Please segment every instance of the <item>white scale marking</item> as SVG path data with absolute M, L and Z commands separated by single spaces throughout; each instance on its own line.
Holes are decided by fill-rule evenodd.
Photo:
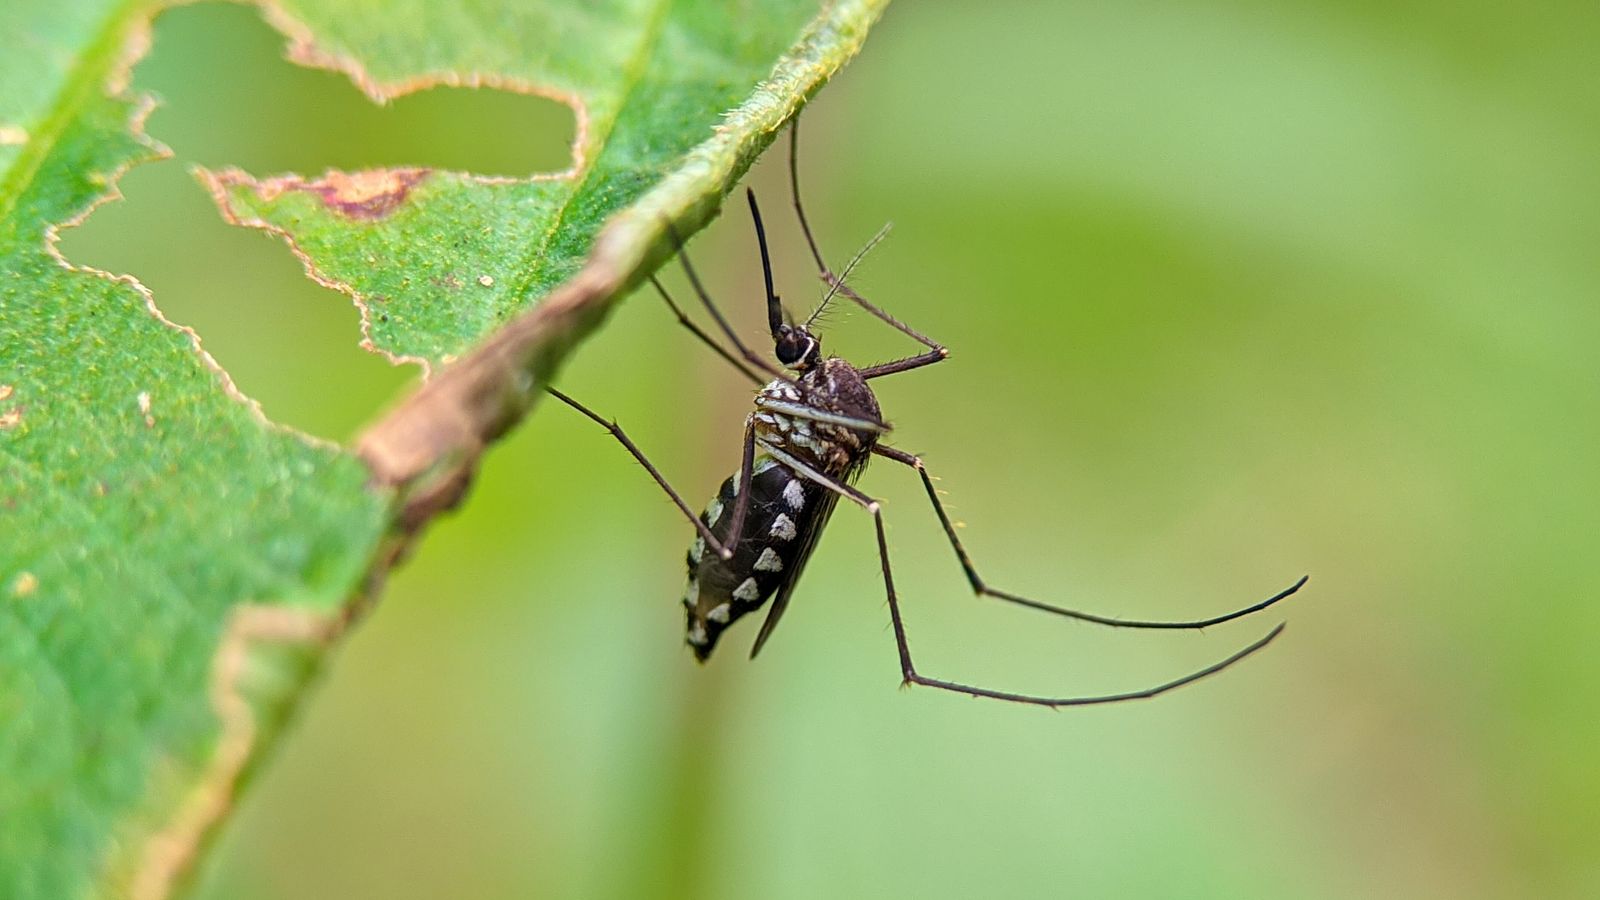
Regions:
M 760 591 L 754 578 L 751 577 L 744 580 L 732 593 L 732 597 L 748 602 L 753 602 L 760 598 Z
M 771 537 L 786 541 L 793 540 L 797 533 L 795 523 L 785 515 L 780 513 L 774 520 L 769 533 Z
M 758 403 L 761 396 L 773 396 L 784 399 L 793 400 L 799 400 L 799 392 L 785 380 L 776 380 L 769 383 L 758 396 Z
M 783 562 L 771 547 L 763 548 L 762 553 L 754 564 L 753 568 L 758 571 L 778 572 L 782 570 Z
M 699 585 L 697 579 L 691 579 L 688 583 L 683 601 L 686 606 L 693 608 L 698 604 L 699 594 Z
M 703 536 L 697 534 L 691 545 L 690 552 L 691 559 L 696 563 L 700 562 L 704 553 L 706 546 Z
M 706 519 L 708 525 L 715 525 L 720 518 L 724 509 L 724 505 L 719 498 L 714 498 L 708 505 L 705 512 Z
M 809 430 L 804 431 L 797 429 L 794 434 L 789 437 L 788 442 L 793 445 L 809 451 L 814 454 L 822 454 L 826 448 L 814 438 Z
M 687 638 L 690 643 L 696 645 L 702 645 L 707 643 L 708 636 L 703 624 L 697 621 L 688 631 Z
M 729 603 L 724 603 L 712 609 L 707 615 L 706 618 L 711 621 L 723 624 L 730 622 L 731 612 L 731 607 Z
M 784 488 L 782 494 L 783 498 L 790 508 L 798 511 L 804 507 L 804 490 L 800 479 L 792 479 Z

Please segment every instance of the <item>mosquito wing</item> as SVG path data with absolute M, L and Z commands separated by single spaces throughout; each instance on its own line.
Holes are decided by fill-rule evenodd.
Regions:
M 786 609 L 793 591 L 837 503 L 839 495 L 810 482 L 806 482 L 808 507 L 794 523 L 797 531 L 792 559 L 787 565 L 783 581 L 778 585 L 776 597 L 758 633 L 750 653 L 752 659 L 758 654 Z

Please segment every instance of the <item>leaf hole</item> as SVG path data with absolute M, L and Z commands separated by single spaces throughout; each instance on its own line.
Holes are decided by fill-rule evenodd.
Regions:
M 285 39 L 245 6 L 208 3 L 171 9 L 156 20 L 152 51 L 134 70 L 133 90 L 157 92 L 163 102 L 146 123 L 150 135 L 170 147 L 176 158 L 136 167 L 119 182 L 126 201 L 100 207 L 82 226 L 62 232 L 60 249 L 69 261 L 117 273 L 132 273 L 154 293 L 156 303 L 172 321 L 195 328 L 207 349 L 272 420 L 324 437 L 346 440 L 417 374 L 359 348 L 359 315 L 347 298 L 314 284 L 279 240 L 226 224 L 190 168 L 237 166 L 259 176 L 293 170 L 314 177 L 329 168 L 356 170 L 390 166 L 440 168 L 516 177 L 568 168 L 575 122 L 571 108 L 554 100 L 490 89 L 434 88 L 400 98 L 386 107 L 373 103 L 342 73 L 304 68 L 282 58 Z
M 283 58 L 286 38 L 261 20 L 252 8 L 231 3 L 204 3 L 171 9 L 156 19 L 153 49 L 135 70 L 134 88 L 154 91 L 163 101 L 149 122 L 151 131 L 187 161 L 211 167 L 236 166 L 258 176 L 290 171 L 313 177 L 328 168 L 354 170 L 392 166 L 456 170 L 484 175 L 520 178 L 569 168 L 576 121 L 571 107 L 552 99 L 490 88 L 435 87 L 411 93 L 381 105 L 372 101 L 343 73 L 297 65 Z

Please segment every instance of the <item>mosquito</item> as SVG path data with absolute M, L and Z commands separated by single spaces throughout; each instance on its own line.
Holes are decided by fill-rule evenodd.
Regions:
M 793 208 L 827 293 L 812 313 L 798 325 L 788 316 L 775 291 L 765 230 L 753 189 L 746 194 L 763 266 L 767 320 L 777 365 L 751 350 L 738 336 L 704 287 L 675 233 L 679 260 L 688 281 L 732 351 L 692 321 L 652 274 L 650 281 L 682 326 L 759 388 L 745 422 L 740 466 L 698 516 L 620 427 L 552 386 L 549 393 L 606 429 L 635 458 L 697 529 L 686 559 L 689 579 L 683 599 L 687 643 L 700 663 L 708 659 L 726 628 L 773 600 L 751 648 L 752 659 L 762 649 L 787 608 L 815 546 L 841 498 L 860 507 L 873 517 L 887 603 L 904 685 L 918 685 L 979 697 L 1054 708 L 1111 703 L 1154 697 L 1224 670 L 1265 647 L 1284 630 L 1281 622 L 1261 638 L 1216 663 L 1162 684 L 1128 692 L 1090 696 L 1052 697 L 1002 691 L 923 675 L 914 665 L 892 572 L 880 502 L 852 485 L 874 455 L 915 471 L 974 593 L 1073 620 L 1120 628 L 1198 630 L 1265 610 L 1301 589 L 1308 576 L 1269 598 L 1233 612 L 1191 621 L 1151 621 L 1110 617 L 1068 609 L 991 587 L 979 574 L 960 539 L 921 458 L 883 443 L 889 431 L 869 381 L 943 362 L 949 350 L 867 300 L 846 283 L 853 269 L 888 230 L 877 233 L 837 275 L 825 263 L 806 217 L 798 184 L 798 124 L 790 129 L 789 172 Z M 823 310 L 839 296 L 845 298 L 926 348 L 916 355 L 863 367 L 824 353 L 814 326 Z

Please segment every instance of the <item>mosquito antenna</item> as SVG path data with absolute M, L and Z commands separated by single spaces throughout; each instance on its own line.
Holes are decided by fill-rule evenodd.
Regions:
M 830 301 L 840 290 L 857 264 L 880 242 L 886 237 L 892 227 L 892 223 L 886 223 L 852 258 L 838 277 L 831 280 L 830 289 L 818 306 L 808 318 L 804 326 L 809 331 L 810 327 L 827 306 Z
M 747 187 L 747 197 L 757 236 L 762 260 L 770 332 L 774 339 L 778 338 L 784 324 L 783 313 L 779 299 L 774 290 L 772 270 L 764 226 L 753 189 Z

